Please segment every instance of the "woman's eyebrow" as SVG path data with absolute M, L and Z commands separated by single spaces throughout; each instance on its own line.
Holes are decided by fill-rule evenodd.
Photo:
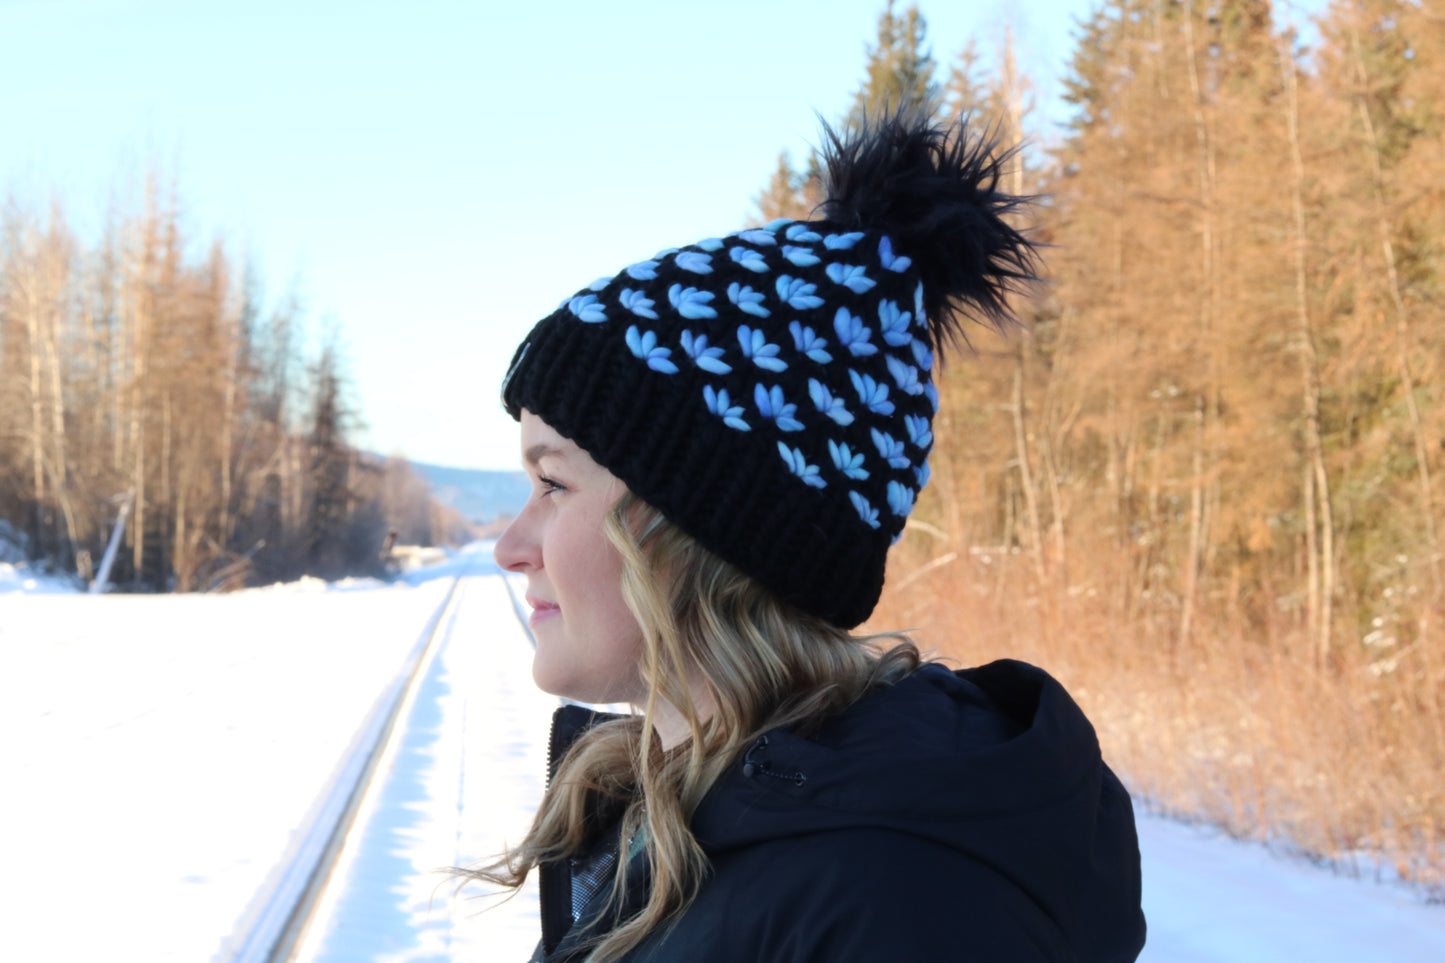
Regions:
M 545 443 L 538 443 L 526 449 L 523 456 L 526 465 L 536 466 L 541 459 L 550 455 L 561 456 L 565 453 L 558 447 Z

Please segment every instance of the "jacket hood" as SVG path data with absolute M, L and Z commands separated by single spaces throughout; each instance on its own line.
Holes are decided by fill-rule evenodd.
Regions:
M 1134 958 L 1113 945 L 1122 933 L 1136 933 L 1143 943 L 1138 847 L 1129 795 L 1103 762 L 1093 727 L 1061 685 L 1040 668 L 1005 660 L 958 672 L 930 663 L 891 687 L 872 693 L 807 738 L 779 729 L 759 738 L 708 794 L 693 818 L 693 832 L 709 855 L 780 838 L 844 829 L 886 829 L 926 838 L 984 864 L 1027 894 L 1054 922 L 1082 959 Z

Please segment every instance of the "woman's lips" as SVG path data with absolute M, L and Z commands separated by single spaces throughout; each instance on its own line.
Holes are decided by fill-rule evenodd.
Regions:
M 560 609 L 557 604 L 528 595 L 525 600 L 532 610 L 529 619 L 529 624 L 533 625 L 560 614 Z

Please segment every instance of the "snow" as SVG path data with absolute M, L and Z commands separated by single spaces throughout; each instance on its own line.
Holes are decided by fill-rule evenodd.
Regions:
M 30 594 L 74 594 L 80 591 L 79 585 L 71 577 L 41 573 L 32 570 L 23 562 L 15 563 L 0 561 L 0 596 L 23 593 Z
M 468 891 L 476 898 L 451 899 L 456 885 L 436 869 L 465 865 L 501 851 L 506 842 L 520 839 L 545 785 L 546 735 L 557 700 L 538 691 L 530 681 L 531 654 L 501 577 L 464 579 L 448 643 L 438 652 L 415 702 L 403 747 L 343 866 L 346 883 L 325 910 L 325 921 L 299 955 L 300 960 L 335 963 L 367 959 L 400 960 L 527 960 L 538 939 L 538 906 L 534 882 L 508 902 L 480 898 L 476 885 Z
M 314 961 L 523 960 L 537 939 L 534 891 L 500 905 L 474 898 L 453 899 L 453 886 L 439 870 L 491 855 L 523 832 L 543 785 L 548 717 L 556 701 L 534 690 L 515 596 L 481 544 L 389 585 L 367 579 L 332 585 L 310 581 L 220 596 L 91 596 L 61 593 L 0 566 L 0 750 L 6 790 L 0 798 L 1 958 L 35 961 L 229 961 L 384 692 L 393 683 L 455 579 L 458 597 L 441 621 L 442 637 L 420 679 L 384 778 L 367 799 L 316 922 L 303 941 L 301 958 Z M 1150 937 L 1144 963 L 1252 963 L 1269 959 L 1445 961 L 1445 909 L 1400 886 L 1360 881 L 1141 811 L 1139 823 Z
M 1357 880 L 1294 857 L 1275 854 L 1258 844 L 1230 839 L 1209 826 L 1190 826 L 1158 816 L 1141 814 L 1138 823 L 1144 879 L 1144 905 L 1150 934 L 1140 963 L 1271 963 L 1298 959 L 1318 963 L 1384 961 L 1395 963 L 1439 963 L 1445 959 L 1445 907 L 1427 904 L 1420 895 L 1399 885 Z
M 441 579 L 413 585 L 333 592 L 297 587 L 213 596 L 114 596 L 11 594 L 0 597 L 0 747 L 6 790 L 0 800 L 0 857 L 5 868 L 0 957 L 29 960 L 208 961 L 291 845 L 293 833 L 322 792 L 372 702 L 395 672 L 450 583 Z

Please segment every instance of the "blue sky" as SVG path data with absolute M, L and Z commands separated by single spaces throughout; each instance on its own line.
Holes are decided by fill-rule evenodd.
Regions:
M 256 265 L 270 297 L 298 294 L 314 331 L 334 322 L 342 338 L 353 397 L 368 427 L 357 442 L 424 461 L 472 467 L 515 467 L 516 430 L 495 399 L 511 351 L 534 322 L 577 288 L 657 250 L 741 227 L 783 148 L 800 157 L 816 134 L 815 110 L 831 120 L 847 109 L 884 0 L 774 0 L 511 3 L 417 0 L 410 2 L 0 0 L 0 191 L 42 206 L 55 193 L 82 229 L 100 222 L 111 195 L 131 190 L 152 161 L 177 179 L 189 236 L 199 247 L 218 233 Z M 1010 18 L 1023 62 L 1048 100 L 1067 61 L 1074 17 L 1088 14 L 1092 0 L 1021 0 L 1011 4 L 922 3 L 936 59 L 946 68 L 969 38 L 994 47 Z

